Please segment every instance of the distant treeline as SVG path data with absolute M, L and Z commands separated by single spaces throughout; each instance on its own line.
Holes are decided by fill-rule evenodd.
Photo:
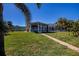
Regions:
M 8 32 L 15 31 L 24 31 L 25 29 L 25 27 L 24 26 L 20 26 L 16 25 L 17 26 L 13 25 L 14 24 L 10 21 L 4 21 L 4 32 Z
M 25 27 L 24 26 L 20 26 L 16 25 L 18 26 L 14 26 L 14 31 L 25 31 Z

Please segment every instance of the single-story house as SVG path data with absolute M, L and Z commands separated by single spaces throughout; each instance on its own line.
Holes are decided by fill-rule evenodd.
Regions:
M 54 30 L 54 29 L 53 25 L 49 24 L 51 25 L 40 22 L 34 22 L 32 23 L 31 23 L 30 27 L 30 31 L 33 32 L 53 32 Z

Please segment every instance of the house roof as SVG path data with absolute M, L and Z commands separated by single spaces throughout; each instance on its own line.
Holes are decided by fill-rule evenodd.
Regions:
M 40 22 L 33 22 L 30 24 L 35 25 L 39 24 L 44 25 L 48 25 L 48 24 Z

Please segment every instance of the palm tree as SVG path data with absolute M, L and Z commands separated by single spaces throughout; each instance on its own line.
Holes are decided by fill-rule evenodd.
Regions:
M 26 25 L 26 31 L 29 32 L 30 28 L 30 24 L 31 16 L 30 12 L 25 4 L 21 3 L 17 4 L 18 3 L 15 3 L 16 7 L 18 7 L 24 14 L 26 19 L 26 23 L 27 27 Z
M 19 3 L 15 3 L 16 7 L 17 7 L 24 13 L 26 20 L 26 32 L 29 32 L 30 30 L 30 26 L 31 14 L 28 8 L 25 4 L 21 3 L 17 4 Z M 38 4 L 37 2 L 37 6 L 39 9 L 41 4 L 39 2 Z
M 1 56 L 5 56 L 4 43 L 4 31 L 3 18 L 3 6 L 1 2 L 0 5 L 0 54 Z M 30 26 L 31 14 L 29 10 L 25 4 L 21 3 L 15 3 L 16 7 L 20 9 L 24 14 L 26 18 L 26 25 L 27 23 L 26 31 L 29 32 L 30 28 L 29 30 Z M 38 8 L 40 8 L 40 3 L 37 3 Z

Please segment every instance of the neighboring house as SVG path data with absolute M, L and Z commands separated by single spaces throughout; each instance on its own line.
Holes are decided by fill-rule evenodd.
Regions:
M 30 31 L 33 32 L 53 32 L 54 30 L 54 28 L 52 24 L 48 25 L 50 24 L 47 24 L 39 22 L 33 22 L 32 24 L 31 22 Z

